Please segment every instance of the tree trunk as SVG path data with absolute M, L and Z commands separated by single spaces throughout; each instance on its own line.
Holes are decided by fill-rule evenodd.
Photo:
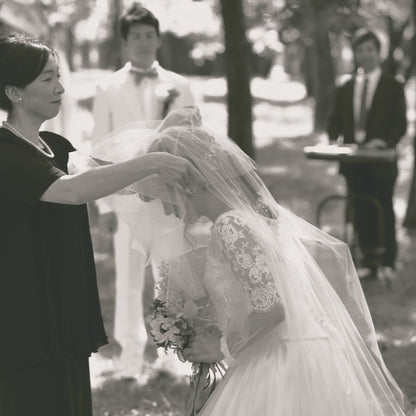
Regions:
M 104 69 L 119 69 L 118 62 L 119 57 L 117 55 L 116 62 L 115 62 L 114 58 L 113 43 L 112 39 L 106 39 L 97 45 L 98 55 L 99 53 L 98 67 Z
M 87 40 L 80 45 L 81 57 L 81 64 L 82 68 L 89 68 L 91 67 L 90 56 L 90 44 Z
M 333 103 L 333 99 L 335 91 L 335 75 L 333 59 L 331 53 L 331 46 L 329 36 L 325 24 L 322 20 L 319 11 L 313 12 L 311 58 L 312 68 L 312 90 L 315 101 L 314 126 L 314 131 L 322 131 L 326 130 L 329 114 Z
M 410 189 L 406 213 L 404 221 L 403 226 L 409 229 L 416 229 L 416 165 L 415 161 L 416 157 L 416 137 L 414 137 L 413 142 L 413 153 L 414 157 L 413 164 L 413 174 Z M 413 0 L 413 21 L 416 25 L 416 0 Z M 412 51 L 415 55 L 416 45 L 416 36 L 413 36 L 412 40 L 413 44 Z M 415 63 L 415 59 L 412 59 L 413 64 Z
M 386 24 L 388 32 L 389 42 L 389 47 L 388 54 L 382 65 L 383 70 L 387 73 L 394 77 L 397 75 L 398 70 L 400 66 L 400 62 L 398 62 L 394 56 L 397 48 L 399 47 L 402 42 L 404 32 L 406 28 L 409 23 L 409 21 L 404 22 L 400 27 L 396 27 L 394 19 L 389 15 L 385 17 L 387 24 Z
M 119 21 L 121 13 L 121 0 L 112 0 L 111 2 L 112 6 L 111 11 L 112 9 L 111 22 L 112 35 L 109 39 L 108 49 L 112 52 L 111 59 L 111 67 L 117 70 L 121 68 L 124 64 L 122 54 L 122 42 L 121 38 Z
M 309 97 L 314 97 L 314 78 L 311 70 L 310 70 L 313 60 L 313 49 L 311 45 L 305 45 L 303 50 L 302 71 L 304 81 L 307 95 Z
M 228 93 L 227 97 L 228 117 L 228 134 L 241 148 L 245 152 L 250 156 L 254 158 L 254 149 L 252 141 L 252 99 L 250 89 L 250 63 L 249 56 L 250 50 L 246 35 L 245 26 L 245 18 L 243 10 L 242 0 L 220 0 L 223 21 L 225 42 L 225 71 L 227 79 L 227 83 Z
M 66 28 L 65 47 L 66 58 L 71 72 L 75 70 L 73 61 L 74 49 L 74 36 L 72 28 L 70 26 Z
M 409 193 L 407 208 L 405 217 L 403 222 L 403 226 L 407 228 L 412 229 L 416 228 L 416 170 L 415 161 L 413 161 L 413 173 Z M 413 145 L 413 153 L 415 159 L 416 151 L 416 136 L 413 140 L 414 147 Z

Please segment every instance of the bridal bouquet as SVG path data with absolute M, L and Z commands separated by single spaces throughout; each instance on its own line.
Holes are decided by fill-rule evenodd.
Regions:
M 156 345 L 166 351 L 172 349 L 183 363 L 187 361 L 184 350 L 190 346 L 193 337 L 200 332 L 207 331 L 216 336 L 221 336 L 213 318 L 211 301 L 208 296 L 196 300 L 187 297 L 183 294 L 178 293 L 167 300 L 166 279 L 162 279 L 157 288 L 158 295 L 154 300 L 150 308 L 152 314 L 149 318 L 150 332 Z M 221 363 L 198 363 L 192 362 L 192 374 L 190 379 L 191 395 L 190 409 L 188 415 L 193 416 L 197 414 L 212 393 L 217 383 L 217 373 L 223 376 L 225 369 Z
M 189 344 L 191 339 L 195 334 L 194 330 L 180 314 L 174 314 L 169 311 L 165 302 L 158 298 L 155 298 L 150 308 L 152 315 L 149 321 L 150 325 L 150 332 L 157 347 L 162 347 L 167 352 L 170 348 L 176 353 L 181 361 L 186 361 L 183 355 L 183 351 Z

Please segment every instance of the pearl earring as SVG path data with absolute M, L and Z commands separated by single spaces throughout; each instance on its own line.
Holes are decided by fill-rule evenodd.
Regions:
M 23 101 L 23 98 L 21 97 L 19 97 L 18 100 L 19 103 Z

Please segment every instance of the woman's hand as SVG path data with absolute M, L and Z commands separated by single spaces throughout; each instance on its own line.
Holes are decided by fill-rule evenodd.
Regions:
M 193 165 L 188 161 L 186 159 L 163 152 L 156 152 L 152 154 L 154 162 L 157 167 L 159 175 L 165 184 L 172 186 L 179 184 L 183 189 L 188 190 L 186 189 L 192 190 L 197 187 L 204 186 L 205 182 L 201 175 Z
M 214 335 L 209 332 L 203 332 L 196 335 L 191 342 L 190 347 L 184 350 L 184 356 L 187 360 L 192 362 L 209 363 L 218 362 L 223 359 L 223 355 L 220 348 L 220 339 Z

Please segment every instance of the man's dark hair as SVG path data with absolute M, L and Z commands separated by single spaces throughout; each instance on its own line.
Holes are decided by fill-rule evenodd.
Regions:
M 15 35 L 3 36 L 0 37 L 0 108 L 9 113 L 12 109 L 12 103 L 7 96 L 5 92 L 6 86 L 14 86 L 19 88 L 23 88 L 35 80 L 43 70 L 50 56 L 55 54 L 54 50 L 47 45 L 32 37 L 24 34 L 13 34 Z
M 359 45 L 367 41 L 372 41 L 376 47 L 379 53 L 381 49 L 381 44 L 380 40 L 376 34 L 371 30 L 366 28 L 362 28 L 358 30 L 354 33 L 354 34 L 352 42 L 352 47 L 354 51 L 358 46 Z
M 123 39 L 126 40 L 130 29 L 132 25 L 137 24 L 144 24 L 149 25 L 155 28 L 157 35 L 160 36 L 159 25 L 159 21 L 154 15 L 151 11 L 144 7 L 140 3 L 134 2 L 125 12 L 121 17 L 120 22 L 120 28 L 121 34 Z

